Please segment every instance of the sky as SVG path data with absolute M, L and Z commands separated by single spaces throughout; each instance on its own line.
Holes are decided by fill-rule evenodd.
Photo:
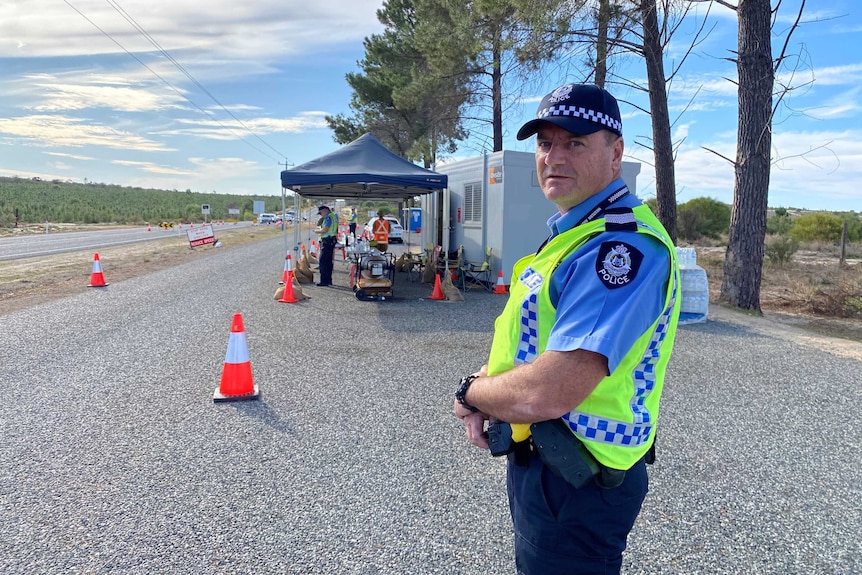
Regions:
M 189 0 L 0 0 L 0 175 L 200 192 L 281 195 L 280 171 L 339 149 L 323 117 L 350 113 L 351 90 L 345 79 L 364 56 L 363 39 L 384 29 L 375 16 L 382 0 L 329 0 L 325 2 Z M 794 88 L 782 100 L 775 114 L 769 206 L 862 213 L 862 49 L 862 5 L 856 0 L 808 1 L 802 23 L 788 43 L 789 64 L 778 77 Z M 677 202 L 705 196 L 731 204 L 735 176 L 728 158 L 735 158 L 737 116 L 736 65 L 728 60 L 737 43 L 736 13 L 715 3 L 707 16 L 705 5 L 698 5 L 698 18 L 706 16 L 710 34 L 698 42 L 675 75 L 668 95 L 676 153 Z M 642 162 L 637 194 L 645 199 L 655 195 L 651 151 L 645 147 L 651 133 L 645 92 L 623 86 L 607 85 L 620 101 L 628 161 Z M 542 96 L 557 86 L 584 78 L 563 56 L 540 72 L 505 110 L 504 150 L 533 152 L 534 140 L 516 141 L 517 127 L 532 117 Z M 698 22 L 694 15 L 681 25 L 666 51 L 666 73 L 670 74 L 690 46 Z M 773 48 L 777 54 L 796 15 L 799 0 L 783 0 L 774 31 Z M 446 161 L 479 156 L 489 140 L 490 129 L 480 127 Z M 646 85 L 642 61 L 629 57 L 615 61 L 615 72 L 639 85 Z

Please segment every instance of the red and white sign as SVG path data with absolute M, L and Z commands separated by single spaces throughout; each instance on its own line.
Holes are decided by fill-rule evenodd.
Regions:
M 200 227 L 189 229 L 187 232 L 190 248 L 197 247 L 203 245 L 212 244 L 216 241 L 211 224 L 205 224 Z

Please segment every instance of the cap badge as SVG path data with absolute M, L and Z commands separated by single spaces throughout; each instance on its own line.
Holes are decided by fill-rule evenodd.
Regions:
M 568 99 L 573 89 L 574 85 L 573 84 L 570 84 L 559 87 L 552 92 L 549 97 L 549 103 L 557 102 Z

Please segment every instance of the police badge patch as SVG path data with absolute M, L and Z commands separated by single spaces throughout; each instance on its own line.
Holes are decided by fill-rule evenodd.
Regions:
M 599 250 L 596 265 L 596 271 L 599 278 L 609 289 L 615 289 L 626 285 L 635 279 L 643 259 L 643 254 L 636 248 L 624 242 L 612 241 L 614 242 L 603 242 Z

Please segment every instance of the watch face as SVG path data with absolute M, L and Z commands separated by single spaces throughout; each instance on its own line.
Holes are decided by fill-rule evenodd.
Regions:
M 461 378 L 459 387 L 455 394 L 456 400 L 464 407 L 475 413 L 479 410 L 467 403 L 465 396 L 469 387 L 473 380 L 479 376 L 471 375 Z

